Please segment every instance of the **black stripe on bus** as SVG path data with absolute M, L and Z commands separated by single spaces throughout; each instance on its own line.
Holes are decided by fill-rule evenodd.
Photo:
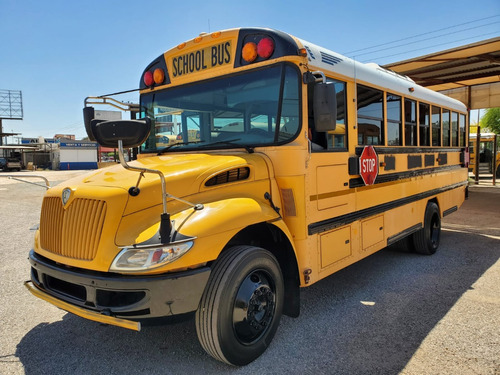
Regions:
M 448 191 L 462 187 L 468 183 L 464 181 L 459 183 L 431 190 L 382 204 L 358 211 L 313 223 L 308 226 L 308 234 L 310 235 L 322 232 L 346 225 L 362 219 L 370 217 L 398 207 L 418 201 Z
M 454 206 L 449 209 L 445 210 L 443 213 L 443 217 L 447 216 L 452 213 L 456 212 L 458 210 L 458 206 Z
M 429 147 L 394 147 L 374 146 L 375 150 L 378 155 L 391 154 L 417 154 L 428 153 L 426 154 L 435 153 L 440 153 L 463 152 L 465 148 Z M 355 148 L 356 155 L 360 156 L 364 148 L 359 146 Z
M 395 243 L 404 238 L 422 229 L 422 223 L 419 223 L 395 235 L 388 238 L 387 241 L 387 246 L 388 246 Z
M 431 168 L 421 169 L 403 172 L 392 173 L 390 174 L 378 175 L 376 179 L 374 184 L 378 184 L 396 181 L 405 179 L 413 177 L 421 176 L 452 170 L 462 168 L 460 165 L 451 165 L 453 166 L 448 166 Z M 351 188 L 364 187 L 365 185 L 361 177 L 357 178 L 351 178 L 349 181 L 349 187 Z

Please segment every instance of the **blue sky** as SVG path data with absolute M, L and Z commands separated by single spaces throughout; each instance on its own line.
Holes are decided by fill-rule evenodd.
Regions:
M 141 74 L 147 64 L 165 51 L 204 32 L 237 27 L 254 26 L 275 28 L 364 62 L 371 61 L 381 64 L 398 61 L 494 37 L 500 36 L 500 0 L 410 1 L 295 1 L 254 0 L 250 1 L 221 0 L 199 1 L 128 1 L 8 0 L 0 0 L 0 89 L 22 90 L 24 117 L 23 121 L 3 120 L 4 132 L 22 133 L 23 137 L 52 137 L 55 133 L 74 134 L 79 138 L 85 136 L 81 111 L 85 97 L 110 93 L 137 88 Z M 137 93 L 119 97 L 123 100 L 138 101 Z M 394 43 L 370 49 L 366 48 L 400 40 Z

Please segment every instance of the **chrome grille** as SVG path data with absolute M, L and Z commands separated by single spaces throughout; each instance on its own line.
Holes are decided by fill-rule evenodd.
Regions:
M 84 260 L 93 260 L 97 252 L 106 212 L 106 202 L 98 200 L 77 198 L 64 210 L 61 199 L 57 197 L 46 197 L 43 202 L 42 207 L 40 227 L 40 235 L 41 247 L 47 251 L 67 257 Z

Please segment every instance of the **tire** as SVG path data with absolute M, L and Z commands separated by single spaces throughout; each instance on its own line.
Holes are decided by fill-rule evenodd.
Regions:
M 282 274 L 276 258 L 269 252 L 261 248 L 246 246 L 238 246 L 229 249 L 222 253 L 213 268 L 196 314 L 196 328 L 199 341 L 206 352 L 216 359 L 231 365 L 241 366 L 250 363 L 261 355 L 270 344 L 278 327 L 282 312 L 284 295 L 284 286 Z
M 424 217 L 424 227 L 413 235 L 413 244 L 416 253 L 427 255 L 431 255 L 435 253 L 439 247 L 441 230 L 441 221 L 439 209 L 436 203 L 430 201 L 427 205 Z

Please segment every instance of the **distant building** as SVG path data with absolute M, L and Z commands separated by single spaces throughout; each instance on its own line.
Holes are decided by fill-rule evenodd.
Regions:
M 59 163 L 58 169 L 63 170 L 71 170 L 94 169 L 98 169 L 97 158 L 97 154 L 98 144 L 95 142 L 87 141 L 83 141 L 61 140 L 59 144 L 59 148 L 53 151 L 59 155 L 55 155 L 54 159 L 58 159 Z
M 76 139 L 75 135 L 69 134 L 56 134 L 55 136 L 54 134 L 54 139 L 58 140 L 59 139 L 65 139 L 72 140 L 76 140 Z
M 30 162 L 37 167 L 66 170 L 97 169 L 98 143 L 89 141 L 76 141 L 74 135 L 64 135 L 58 134 L 51 138 L 46 138 L 42 137 L 34 138 L 22 138 L 21 143 L 27 145 L 37 146 L 37 152 L 25 155 L 26 163 Z

